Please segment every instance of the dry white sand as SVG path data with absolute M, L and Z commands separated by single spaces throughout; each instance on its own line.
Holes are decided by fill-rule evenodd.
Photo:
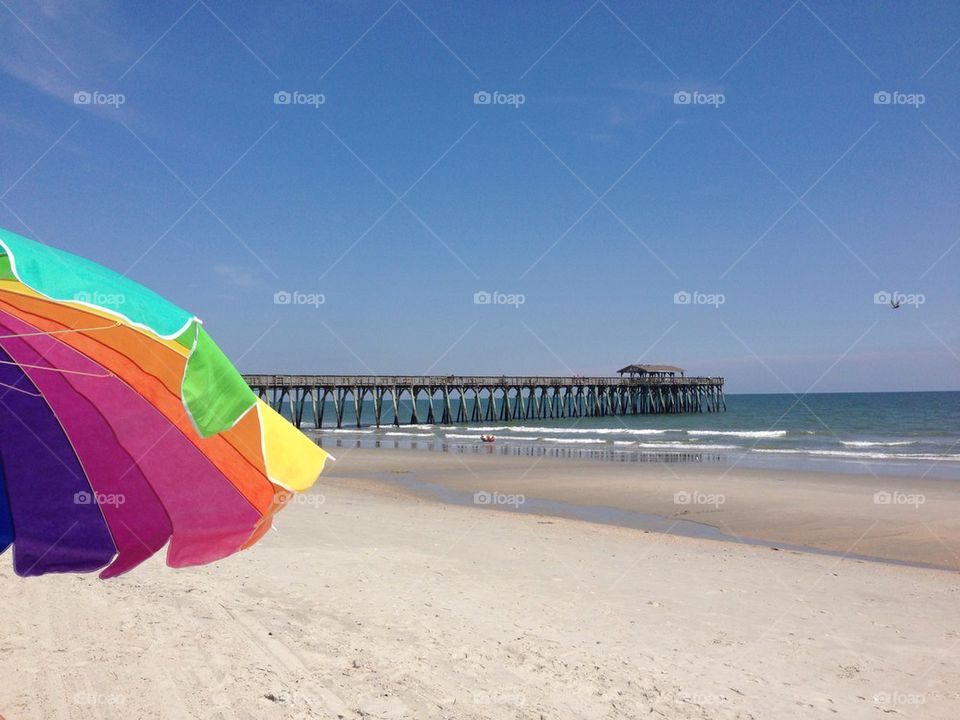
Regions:
M 214 566 L 173 572 L 156 560 L 113 582 L 71 575 L 20 581 L 3 562 L 4 628 L 0 645 L 0 711 L 8 720 L 76 718 L 758 718 L 960 718 L 960 586 L 957 573 L 865 562 L 655 534 L 570 520 L 443 505 L 337 475 L 346 462 L 331 467 L 317 491 L 283 512 L 274 531 L 257 547 Z

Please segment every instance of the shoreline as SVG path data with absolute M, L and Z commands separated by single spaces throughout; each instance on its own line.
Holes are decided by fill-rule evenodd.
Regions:
M 926 562 L 867 555 L 812 546 L 794 544 L 728 534 L 708 522 L 697 520 L 674 519 L 664 516 L 621 510 L 617 508 L 601 506 L 586 506 L 524 497 L 524 502 L 516 507 L 487 504 L 477 505 L 470 494 L 430 483 L 391 478 L 387 475 L 380 475 L 377 481 L 412 497 L 435 501 L 440 504 L 471 508 L 477 511 L 520 513 L 540 518 L 558 518 L 616 527 L 648 533 L 658 533 L 679 537 L 716 542 L 736 543 L 770 550 L 812 554 L 860 562 L 876 562 L 890 565 L 960 573 L 960 568 Z
M 960 501 L 946 480 L 743 468 L 725 469 L 699 465 L 671 465 L 599 463 L 588 460 L 529 458 L 496 454 L 464 455 L 415 450 L 341 448 L 329 474 L 339 479 L 376 484 L 441 503 L 506 512 L 570 518 L 600 524 L 755 546 L 951 571 L 960 570 Z
M 954 453 L 910 459 L 872 452 L 761 448 L 709 443 L 678 444 L 674 441 L 613 441 L 609 443 L 600 439 L 536 438 L 529 436 L 498 435 L 496 445 L 483 444 L 479 438 L 485 427 L 448 433 L 445 426 L 407 426 L 407 429 L 374 428 L 307 430 L 307 435 L 323 447 L 334 452 L 344 449 L 381 449 L 452 453 L 467 455 L 487 453 L 518 457 L 642 464 L 698 465 L 717 469 L 740 468 L 772 472 L 791 471 L 821 474 L 868 475 L 895 477 L 930 478 L 947 481 L 960 481 L 960 455 Z M 561 435 L 567 431 L 561 429 L 553 431 Z

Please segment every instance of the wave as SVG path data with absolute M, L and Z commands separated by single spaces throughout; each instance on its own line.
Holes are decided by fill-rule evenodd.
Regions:
M 745 438 L 779 438 L 788 435 L 786 430 L 743 431 L 698 430 L 688 430 L 687 433 L 692 436 L 725 436 Z
M 474 430 L 484 432 L 527 432 L 549 434 L 574 434 L 619 435 L 658 435 L 673 432 L 682 432 L 681 430 L 671 429 L 623 428 L 573 428 L 526 426 L 484 426 L 470 428 Z
M 446 433 L 443 437 L 454 439 L 468 439 L 481 440 L 483 436 L 475 434 L 466 434 Z M 534 441 L 540 439 L 536 436 L 507 436 L 498 438 L 498 440 L 505 441 Z
M 384 435 L 387 436 L 394 436 L 417 437 L 435 437 L 434 433 L 422 433 L 400 432 L 393 431 L 391 432 L 385 432 Z
M 916 444 L 914 441 L 895 441 L 891 442 L 869 441 L 841 441 L 842 445 L 850 447 L 864 447 L 887 446 L 906 446 Z
M 543 442 L 564 443 L 595 444 L 607 444 L 606 440 L 598 438 L 548 438 L 542 438 Z
M 622 447 L 630 447 L 647 450 L 693 451 L 714 450 L 742 450 L 742 446 L 726 444 L 705 444 L 680 441 L 640 442 L 633 440 L 614 440 L 612 445 Z M 505 436 L 497 439 L 501 441 L 515 441 L 520 440 L 564 444 L 607 444 L 611 442 L 606 439 L 585 437 L 569 438 L 526 436 Z M 443 436 L 448 439 L 481 441 L 481 436 L 477 434 L 468 434 L 448 433 Z
M 960 462 L 960 454 L 912 453 L 893 453 L 833 450 L 770 449 L 754 449 L 753 452 L 760 453 L 789 454 L 799 454 L 823 457 L 832 457 L 844 459 L 903 460 L 926 461 L 941 461 Z
M 322 428 L 317 432 L 326 433 L 358 434 L 371 434 L 377 431 L 370 429 L 348 429 L 326 428 Z
M 647 450 L 648 449 L 677 451 L 680 450 L 738 450 L 743 448 L 737 445 L 713 444 L 702 444 L 677 441 L 651 442 L 624 441 L 616 440 L 613 445 L 634 447 Z
M 710 444 L 702 444 L 673 441 L 674 442 L 648 443 L 637 443 L 637 447 L 645 449 L 675 450 L 738 450 L 743 448 L 736 445 Z

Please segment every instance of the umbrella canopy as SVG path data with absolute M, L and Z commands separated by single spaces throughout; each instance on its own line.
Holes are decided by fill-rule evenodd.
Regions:
M 273 515 L 297 492 L 309 488 L 322 470 L 327 454 L 254 394 L 196 317 L 142 286 L 95 263 L 0 229 L 0 553 L 12 544 L 14 570 L 22 576 L 99 570 L 103 579 L 125 573 L 167 545 L 167 565 L 178 567 L 212 562 L 253 544 L 269 529 Z

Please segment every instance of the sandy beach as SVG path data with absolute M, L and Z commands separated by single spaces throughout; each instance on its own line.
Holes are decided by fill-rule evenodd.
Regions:
M 341 452 L 314 491 L 298 498 L 259 546 L 215 565 L 171 573 L 157 558 L 128 575 L 106 583 L 88 576 L 50 576 L 19 584 L 5 563 L 6 600 L 0 711 L 8 720 L 75 718 L 805 718 L 955 718 L 960 707 L 960 594 L 955 572 L 672 535 L 554 516 L 443 503 L 382 477 L 415 474 L 426 482 L 527 496 L 677 515 L 673 492 L 728 493 L 725 502 L 709 511 L 690 506 L 685 517 L 721 524 L 738 534 L 955 566 L 957 557 L 937 551 L 899 507 L 873 503 L 875 479 L 767 478 L 737 471 L 712 484 L 695 470 L 644 468 L 643 495 L 627 486 L 639 470 L 594 462 L 588 483 L 576 463 L 538 463 L 521 478 L 510 458 L 352 450 Z M 937 545 L 954 547 L 956 504 L 936 482 L 900 488 L 894 478 L 886 490 L 928 493 L 917 517 L 937 530 Z
M 551 514 L 682 534 L 723 536 L 732 541 L 762 540 L 768 543 L 809 547 L 840 555 L 866 556 L 891 561 L 960 569 L 960 500 L 951 481 L 910 477 L 758 469 L 695 463 L 626 463 L 493 455 L 486 446 L 469 453 L 386 451 L 334 447 L 330 450 L 342 460 L 336 467 L 337 475 L 357 481 L 383 482 L 415 494 L 474 505 L 474 493 L 489 495 L 493 509 Z M 512 496 L 523 496 L 520 506 L 506 501 Z M 497 503 L 491 495 L 498 494 L 503 502 Z

